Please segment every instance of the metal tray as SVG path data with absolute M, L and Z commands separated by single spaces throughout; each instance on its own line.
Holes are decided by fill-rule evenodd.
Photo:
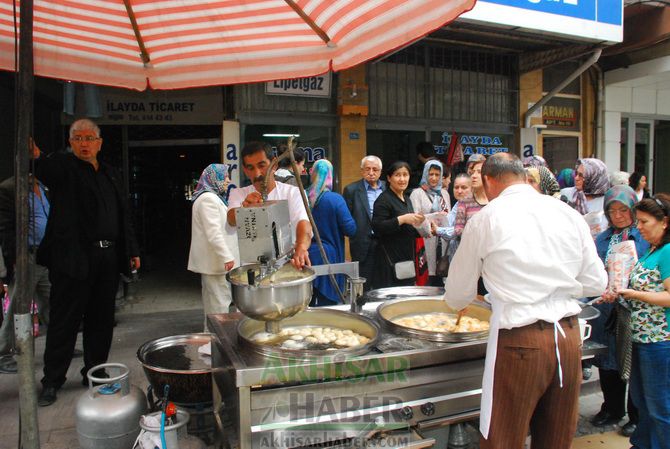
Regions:
M 443 312 L 456 315 L 457 311 L 449 307 L 443 299 L 402 299 L 381 304 L 377 309 L 378 316 L 384 326 L 391 332 L 400 335 L 440 342 L 459 342 L 483 339 L 488 336 L 489 331 L 473 332 L 440 332 L 421 330 L 395 324 L 391 321 L 404 316 L 425 313 Z M 471 317 L 490 322 L 491 310 L 481 305 L 470 304 L 466 309 L 465 315 Z
M 287 349 L 258 343 L 252 340 L 253 335 L 265 331 L 265 322 L 246 318 L 242 319 L 237 325 L 238 340 L 242 346 L 250 349 L 262 355 L 284 359 L 300 360 L 341 355 L 359 355 L 366 354 L 376 346 L 380 335 L 380 327 L 372 320 L 364 316 L 342 311 L 314 308 L 297 314 L 292 317 L 281 320 L 281 327 L 306 326 L 332 327 L 344 330 L 351 330 L 370 339 L 368 343 L 356 347 L 331 350 Z
M 394 287 L 372 290 L 366 293 L 365 296 L 369 301 L 376 301 L 393 300 L 406 298 L 425 297 L 443 297 L 445 290 L 441 287 L 432 287 L 410 286 L 402 286 L 400 287 Z

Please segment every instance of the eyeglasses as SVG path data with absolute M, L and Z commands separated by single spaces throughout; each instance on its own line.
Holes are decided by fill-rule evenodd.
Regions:
M 382 171 L 378 168 L 374 167 L 366 167 L 362 169 L 364 170 L 362 171 L 367 172 L 379 172 Z
M 655 198 L 653 198 L 656 203 L 661 209 L 664 215 L 668 216 L 668 211 L 666 207 L 663 202 L 659 199 L 654 197 Z
M 70 139 L 71 141 L 78 142 L 92 142 L 96 141 L 100 139 L 99 137 L 91 136 L 75 136 Z
M 584 176 L 584 174 L 580 172 L 576 171 L 578 172 L 575 172 L 574 176 L 576 177 L 574 178 L 581 177 L 583 178 Z
M 609 212 L 611 215 L 623 215 L 629 212 L 631 210 L 627 208 L 620 209 L 616 208 L 611 208 L 610 207 Z

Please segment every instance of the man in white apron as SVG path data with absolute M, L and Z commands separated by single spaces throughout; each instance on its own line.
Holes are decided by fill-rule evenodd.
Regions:
M 576 315 L 581 311 L 576 298 L 602 295 L 606 287 L 607 278 L 588 228 L 581 215 L 564 203 L 549 196 L 539 194 L 525 182 L 526 175 L 522 163 L 516 156 L 500 153 L 489 158 L 481 170 L 490 203 L 468 222 L 451 266 L 446 283 L 445 301 L 454 309 L 462 309 L 476 297 L 478 277 L 482 276 L 490 297 L 493 312 L 484 373 L 480 425 L 482 449 L 522 449 L 530 428 L 533 449 L 569 449 L 576 429 L 578 414 L 578 401 L 581 377 L 581 340 Z

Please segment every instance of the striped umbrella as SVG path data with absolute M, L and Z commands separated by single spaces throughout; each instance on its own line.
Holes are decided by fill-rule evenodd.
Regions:
M 34 66 L 36 75 L 89 83 L 137 89 L 174 89 L 203 86 L 255 82 L 309 76 L 346 69 L 408 44 L 451 21 L 474 6 L 474 0 L 126 0 L 34 0 Z M 16 0 L 16 23 L 13 0 L 0 0 L 0 69 L 14 70 L 15 29 L 19 26 L 19 0 Z

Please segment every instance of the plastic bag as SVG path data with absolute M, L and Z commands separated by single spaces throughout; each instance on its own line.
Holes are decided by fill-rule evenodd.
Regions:
M 616 244 L 611 247 L 607 262 L 608 280 L 608 291 L 612 293 L 628 288 L 628 285 L 631 272 L 637 261 L 637 252 L 633 241 L 628 240 L 623 242 Z

